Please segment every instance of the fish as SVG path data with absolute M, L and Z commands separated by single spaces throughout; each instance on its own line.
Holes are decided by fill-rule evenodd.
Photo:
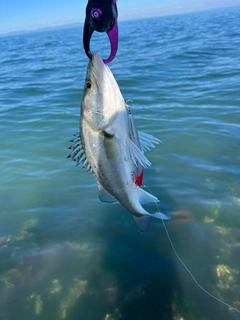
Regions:
M 88 64 L 80 113 L 80 132 L 76 133 L 74 139 L 70 140 L 73 144 L 69 148 L 71 151 L 68 157 L 80 164 L 95 176 L 98 187 L 98 194 L 100 201 L 107 203 L 119 203 L 133 216 L 137 229 L 142 233 L 146 231 L 153 217 L 160 219 L 169 220 L 170 216 L 168 214 L 161 212 L 150 213 L 144 209 L 142 205 L 151 202 L 159 202 L 158 198 L 147 192 L 141 187 L 144 168 L 149 167 L 152 163 L 145 157 L 144 152 L 160 142 L 161 141 L 149 134 L 137 130 L 130 108 L 126 104 L 119 87 L 108 65 L 104 64 L 103 60 L 98 53 L 94 53 Z

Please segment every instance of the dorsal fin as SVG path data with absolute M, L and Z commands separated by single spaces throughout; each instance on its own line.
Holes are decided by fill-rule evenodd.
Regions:
M 101 202 L 110 203 L 118 203 L 118 200 L 117 200 L 108 192 L 98 183 L 98 185 L 99 193 L 98 191 L 99 198 Z
M 67 158 L 71 158 L 72 160 L 77 162 L 77 165 L 82 164 L 83 168 L 86 168 L 88 172 L 93 173 L 92 169 L 89 163 L 82 145 L 81 137 L 80 132 L 79 132 L 74 135 L 76 137 L 73 139 L 69 141 L 74 143 L 68 148 L 71 150 L 71 151 Z

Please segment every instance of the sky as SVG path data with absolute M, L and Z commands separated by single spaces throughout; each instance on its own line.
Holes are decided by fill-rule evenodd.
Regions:
M 41 28 L 62 25 L 72 23 L 83 22 L 85 18 L 85 10 L 88 0 L 43 0 L 39 1 L 29 0 L 0 0 L 0 34 L 19 31 L 35 30 Z M 225 7 L 236 6 L 240 6 L 240 0 L 118 0 L 117 4 L 119 15 L 119 20 L 124 20 L 144 18 L 155 16 L 175 14 Z

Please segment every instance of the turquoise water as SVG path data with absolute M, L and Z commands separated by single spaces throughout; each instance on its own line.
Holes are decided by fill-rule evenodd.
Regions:
M 82 29 L 63 29 L 55 31 L 17 35 L 0 38 L 0 124 L 1 131 L 0 152 L 1 183 L 0 202 L 0 320 L 31 319 L 144 320 L 148 319 L 191 320 L 240 319 L 239 314 L 209 297 L 199 289 L 174 255 L 161 222 L 155 219 L 144 235 L 138 233 L 130 214 L 121 205 L 108 205 L 99 202 L 94 177 L 67 159 L 69 142 L 73 134 L 79 130 L 79 109 L 88 59 L 82 49 Z M 110 66 L 118 82 L 124 97 L 132 108 L 138 128 L 161 139 L 162 143 L 146 154 L 153 165 L 145 171 L 144 182 L 161 201 L 160 208 L 173 216 L 166 225 L 178 253 L 202 286 L 220 299 L 240 310 L 240 110 L 240 8 L 142 20 L 119 23 L 120 38 L 118 55 Z M 106 37 L 101 34 L 93 37 L 92 48 L 107 58 L 109 48 Z M 149 210 L 153 212 L 157 209 L 150 205 Z

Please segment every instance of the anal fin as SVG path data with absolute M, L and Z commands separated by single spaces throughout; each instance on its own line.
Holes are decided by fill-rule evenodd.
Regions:
M 151 194 L 141 188 L 139 188 L 139 195 L 138 197 L 140 204 L 144 204 L 152 202 L 160 202 L 160 200 L 158 198 Z

